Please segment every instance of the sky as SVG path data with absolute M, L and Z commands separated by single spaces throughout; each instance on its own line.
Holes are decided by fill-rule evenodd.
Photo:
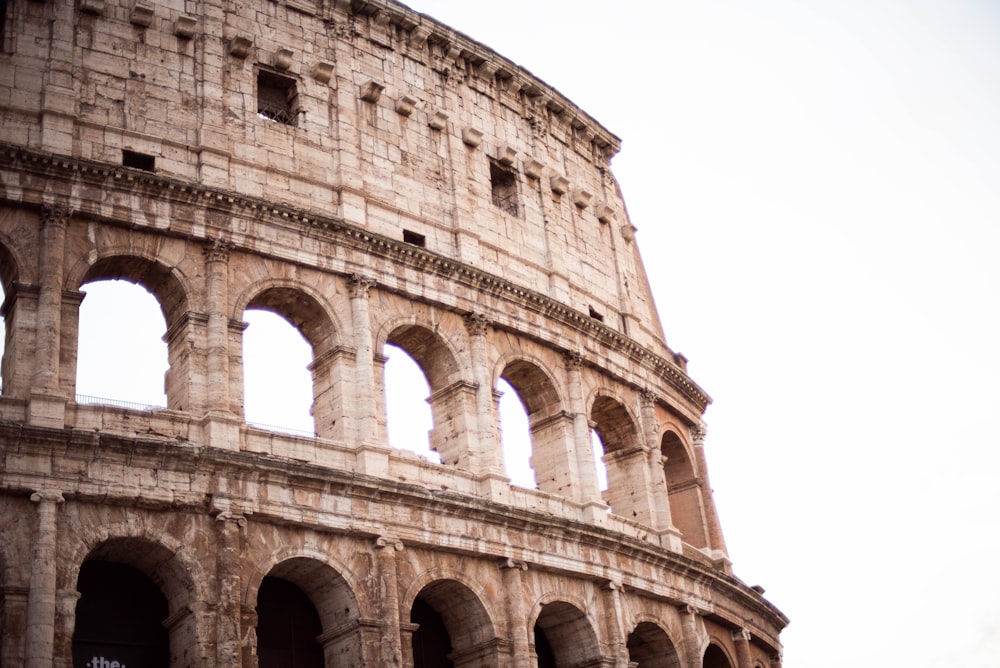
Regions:
M 997 420 L 1000 403 L 1000 23 L 1000 2 L 763 0 L 568 2 L 414 0 L 408 3 L 497 51 L 556 88 L 624 141 L 611 167 L 622 188 L 670 347 L 688 356 L 690 376 L 714 398 L 707 412 L 709 473 L 735 574 L 748 584 L 759 584 L 792 621 L 782 636 L 787 668 L 840 668 L 845 665 L 927 668 L 997 668 L 1000 660 L 1000 433 Z M 247 396 L 250 420 L 292 426 L 293 417 L 264 415 Z M 84 300 L 83 319 L 99 300 L 95 290 Z M 244 348 L 255 345 L 252 320 Z M 105 397 L 100 386 L 79 391 Z

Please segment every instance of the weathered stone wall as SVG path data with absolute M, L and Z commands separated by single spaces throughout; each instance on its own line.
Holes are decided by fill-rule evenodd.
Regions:
M 702 414 L 709 400 L 664 342 L 621 198 L 608 168 L 619 141 L 552 88 L 480 44 L 394 2 L 281 1 L 156 3 L 110 0 L 7 2 L 0 70 L 0 263 L 6 332 L 0 403 L 0 626 L 2 665 L 71 666 L 79 569 L 91 560 L 129 564 L 150 578 L 168 600 L 171 666 L 256 666 L 257 591 L 266 575 L 291 582 L 306 594 L 320 617 L 326 665 L 412 665 L 410 612 L 418 598 L 437 610 L 450 634 L 455 666 L 533 666 L 536 628 L 546 635 L 559 666 L 697 666 L 709 646 L 740 668 L 776 664 L 785 617 L 731 574 L 705 468 Z M 164 311 L 169 362 L 165 411 L 76 403 L 78 313 L 88 282 L 110 278 L 133 280 L 154 294 Z M 248 308 L 273 310 L 295 325 L 312 346 L 315 439 L 273 433 L 245 424 L 241 341 Z M 385 345 L 401 346 L 421 365 L 430 386 L 438 466 L 387 445 L 383 369 Z M 514 387 L 528 409 L 538 490 L 512 487 L 504 471 L 494 388 L 501 377 Z M 603 440 L 610 489 L 599 493 L 591 449 L 591 428 Z

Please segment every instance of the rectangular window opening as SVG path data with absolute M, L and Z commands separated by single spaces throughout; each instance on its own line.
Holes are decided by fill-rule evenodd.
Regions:
M 589 313 L 590 317 L 600 322 L 604 322 L 604 316 L 593 308 L 592 306 L 589 306 Z
M 403 238 L 404 242 L 421 247 L 425 247 L 426 243 L 426 236 L 409 230 L 403 229 Z
M 517 179 L 514 171 L 496 162 L 490 161 L 490 173 L 492 192 L 492 204 L 511 215 L 518 216 L 519 210 L 517 195 Z
M 257 80 L 257 117 L 279 123 L 291 125 L 295 124 L 298 111 L 296 83 L 294 79 L 272 72 L 259 70 Z
M 155 157 L 151 155 L 129 150 L 123 149 L 122 154 L 122 163 L 124 167 L 129 167 L 151 172 L 155 170 Z

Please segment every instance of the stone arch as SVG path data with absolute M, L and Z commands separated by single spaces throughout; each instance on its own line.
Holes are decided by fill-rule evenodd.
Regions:
M 462 377 L 462 367 L 458 353 L 449 342 L 429 325 L 417 322 L 411 317 L 384 324 L 377 338 L 378 351 L 384 351 L 387 344 L 399 347 L 417 363 L 428 383 L 430 394 L 427 400 L 431 408 L 432 424 L 429 447 L 440 455 L 443 464 L 470 470 L 478 428 L 478 417 L 476 407 L 475 384 Z M 383 394 L 388 391 L 383 382 Z
M 338 346 L 338 334 L 341 330 L 333 308 L 322 295 L 310 287 L 287 279 L 272 279 L 254 284 L 241 293 L 235 303 L 234 320 L 242 320 L 247 309 L 261 309 L 278 315 L 296 329 L 309 344 L 312 350 L 312 360 L 308 367 L 312 380 L 312 402 L 310 408 L 316 434 L 321 437 L 343 439 L 346 432 L 345 386 L 350 376 L 350 370 Z M 243 371 L 241 367 L 235 374 L 232 390 L 243 397 Z M 242 333 L 231 341 L 231 347 L 239 349 L 242 357 Z
M 198 589 L 191 562 L 183 558 L 178 550 L 171 550 L 162 539 L 152 537 L 146 532 L 122 532 L 106 531 L 101 539 L 92 543 L 88 553 L 77 564 L 72 586 L 78 593 L 93 570 L 84 571 L 90 566 L 102 565 L 106 570 L 104 578 L 127 578 L 136 589 L 145 586 L 162 596 L 164 608 L 159 614 L 155 609 L 138 610 L 139 615 L 162 617 L 157 622 L 165 628 L 169 657 L 167 662 L 152 665 L 186 666 L 200 654 L 199 647 L 204 634 L 194 611 L 205 598 L 198 596 Z M 83 643 L 78 647 L 78 640 L 86 640 L 77 636 L 82 624 L 88 626 L 95 608 L 86 593 L 82 593 L 69 626 L 75 629 L 73 636 L 73 653 L 84 652 L 90 643 Z M 122 587 L 109 587 L 108 595 L 131 595 L 129 591 L 113 591 Z M 155 593 L 153 601 L 144 596 L 142 602 L 156 608 Z
M 580 483 L 575 458 L 571 455 L 575 450 L 573 442 L 573 420 L 569 412 L 565 410 L 563 396 L 550 370 L 538 360 L 525 356 L 512 356 L 500 360 L 498 377 L 504 379 L 517 393 L 527 413 L 531 438 L 531 463 L 539 489 L 548 492 L 566 494 Z
M 500 665 L 501 644 L 496 634 L 493 619 L 483 601 L 483 592 L 464 578 L 452 577 L 433 577 L 428 573 L 410 587 L 405 597 L 410 611 L 410 622 L 418 624 L 410 643 L 404 643 L 413 654 L 412 666 L 419 668 L 429 665 L 424 658 L 428 654 L 449 661 L 454 668 L 495 667 Z
M 154 296 L 164 317 L 166 328 L 164 336 L 167 346 L 168 368 L 165 381 L 167 407 L 176 410 L 190 410 L 197 401 L 193 395 L 191 345 L 186 331 L 195 325 L 190 316 L 192 297 L 196 292 L 182 272 L 175 267 L 168 267 L 155 258 L 132 249 L 110 248 L 101 253 L 93 252 L 76 263 L 67 273 L 67 286 L 77 290 L 90 282 L 106 280 L 122 280 L 141 286 Z M 78 336 L 64 336 L 62 359 L 75 361 L 69 368 L 62 369 L 63 381 L 71 394 L 75 394 Z M 78 333 L 78 307 L 71 322 L 63 321 L 63 331 Z
M 296 591 L 307 600 L 318 625 L 319 633 L 309 635 L 317 643 L 316 651 L 321 653 L 326 665 L 333 665 L 334 657 L 351 665 L 362 665 L 363 629 L 361 622 L 363 617 L 356 592 L 342 573 L 346 571 L 336 569 L 323 555 L 306 550 L 301 552 L 288 551 L 278 558 L 268 559 L 270 566 L 266 572 L 259 568 L 247 586 L 243 606 L 248 610 L 255 610 L 258 616 L 255 631 L 258 643 L 267 635 L 261 625 L 269 623 L 275 614 L 283 614 L 281 609 L 262 609 L 262 593 L 272 585 L 283 587 L 294 596 Z
M 629 635 L 627 639 L 626 646 L 630 663 L 634 663 L 637 668 L 682 668 L 681 658 L 675 645 L 666 630 L 656 623 L 651 621 L 640 621 Z
M 14 246 L 5 235 L 0 235 L 0 287 L 3 299 L 0 314 L 4 326 L 3 357 L 0 363 L 0 390 L 5 394 L 9 394 L 16 386 L 15 376 L 19 375 L 23 378 L 29 373 L 29 369 L 17 369 L 15 350 L 24 345 L 33 348 L 31 342 L 22 343 L 23 334 L 18 335 L 16 305 L 16 297 L 23 263 L 17 254 Z
M 680 531 L 685 542 L 697 548 L 709 547 L 704 502 L 702 495 L 702 479 L 698 473 L 692 451 L 680 434 L 684 432 L 671 426 L 662 431 L 660 442 L 660 451 L 664 461 L 664 472 L 672 521 L 675 527 Z
M 619 516 L 650 524 L 653 516 L 647 455 L 642 440 L 642 433 L 636 418 L 623 401 L 606 390 L 599 390 L 592 399 L 590 410 L 590 422 L 602 441 L 604 448 L 603 462 L 607 473 L 608 486 L 603 499 L 611 507 L 611 511 Z
M 703 668 L 733 668 L 736 664 L 725 648 L 724 645 L 713 638 L 710 641 L 703 655 L 702 664 Z
M 552 598 L 537 605 L 533 615 L 533 646 L 538 668 L 574 668 L 595 667 L 603 665 L 599 639 L 593 622 L 584 611 L 588 608 L 578 602 L 572 603 L 562 598 Z

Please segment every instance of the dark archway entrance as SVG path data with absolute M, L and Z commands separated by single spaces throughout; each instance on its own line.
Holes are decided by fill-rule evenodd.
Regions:
M 322 626 L 318 613 L 308 596 L 296 585 L 284 579 L 269 576 L 264 578 L 259 589 L 257 607 L 258 621 L 257 628 L 259 668 L 324 668 L 323 650 L 316 638 L 322 633 Z
M 94 668 L 98 666 L 142 666 L 148 668 L 168 668 L 170 659 L 168 630 L 162 624 L 168 616 L 167 599 L 150 578 L 138 570 L 123 564 L 100 561 L 88 561 L 81 566 L 77 587 L 81 595 L 77 603 L 72 648 L 74 668 Z
M 453 668 L 453 664 L 449 657 L 453 650 L 449 633 L 441 617 L 433 607 L 422 598 L 418 597 L 414 602 L 411 611 L 410 622 L 419 625 L 412 638 L 414 668 Z

